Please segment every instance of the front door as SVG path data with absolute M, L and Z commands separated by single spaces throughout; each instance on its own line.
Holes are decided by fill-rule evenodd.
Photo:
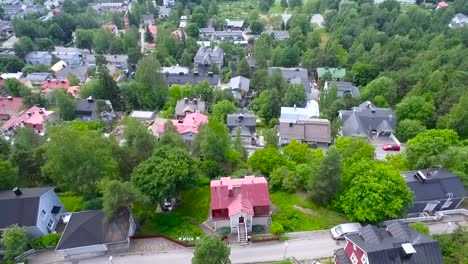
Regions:
M 244 222 L 244 217 L 242 216 L 240 217 L 239 218 L 239 224 L 243 224 Z

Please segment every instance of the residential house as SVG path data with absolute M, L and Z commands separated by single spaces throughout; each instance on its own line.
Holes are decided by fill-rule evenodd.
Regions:
M 140 21 L 146 26 L 150 25 L 155 23 L 154 16 L 153 14 L 144 14 L 140 16 Z
M 204 39 L 208 40 L 212 39 L 214 32 L 215 34 L 215 29 L 212 27 L 209 27 L 205 28 L 200 28 L 199 31 L 199 35 L 200 39 Z
M 239 31 L 242 31 L 244 28 L 244 21 L 242 20 L 239 21 L 226 19 L 225 18 L 226 24 L 227 29 Z
M 117 36 L 119 35 L 119 31 L 117 26 L 115 24 L 111 24 L 109 23 L 104 25 L 101 27 L 110 31 L 116 36 Z
M 52 78 L 52 74 L 47 72 L 37 72 L 33 73 L 29 73 L 26 77 L 25 79 L 29 80 L 33 85 L 41 85 L 46 81 L 51 79 Z
M 183 98 L 185 99 L 178 100 L 176 104 L 175 111 L 176 118 L 180 120 L 184 118 L 187 114 L 194 113 L 199 113 L 207 111 L 206 104 L 203 100 L 199 99 L 193 99 Z
M 311 118 L 303 119 L 295 119 L 279 118 L 279 140 L 281 145 L 287 145 L 294 139 L 300 142 L 307 143 L 307 144 L 328 145 L 332 142 L 331 129 L 330 122 L 326 119 Z
M 11 21 L 0 21 L 0 36 L 6 39 L 10 38 L 14 33 L 14 30 Z
M 23 107 L 24 107 L 23 102 L 23 98 L 17 97 L 8 96 L 6 97 L 0 96 L 0 120 L 7 120 L 11 118 L 13 116 L 18 115 Z
M 459 177 L 456 175 L 443 168 L 432 168 L 430 169 L 425 169 L 403 172 L 403 176 L 409 189 L 414 193 L 413 206 L 407 209 L 407 214 L 418 214 L 424 212 L 432 213 L 438 211 L 456 209 L 463 201 L 466 196 L 467 196 L 463 185 Z
M 101 118 L 108 119 L 112 119 L 114 116 L 114 114 L 111 102 L 107 100 L 96 100 L 92 97 L 88 97 L 87 99 L 83 99 L 76 101 L 75 112 L 76 119 L 83 121 L 92 121 L 97 120 Z M 102 104 L 103 109 L 99 109 L 99 104 Z
M 5 20 L 12 20 L 16 17 L 23 11 L 22 4 L 18 3 L 13 3 L 15 4 L 8 4 L 2 5 L 3 10 L 4 10 L 2 18 Z
M 171 120 L 177 131 L 181 136 L 183 140 L 188 142 L 193 141 L 198 133 L 198 127 L 202 124 L 208 123 L 208 116 L 200 113 L 189 113 L 182 119 L 184 120 L 179 119 Z M 165 123 L 161 122 L 156 125 L 154 133 L 157 137 L 161 137 L 164 133 L 165 129 Z
M 0 80 L 12 79 L 16 79 L 19 80 L 21 78 L 22 74 L 22 72 L 19 72 L 15 73 L 2 73 L 0 76 Z
M 31 52 L 25 55 L 25 59 L 26 63 L 34 65 L 36 64 L 40 64 L 51 65 L 52 61 L 52 54 L 46 51 L 33 51 L 35 52 Z
M 54 232 L 62 214 L 66 212 L 66 209 L 55 192 L 53 187 L 43 187 L 41 188 L 15 188 L 12 190 L 0 191 L 0 232 L 11 225 L 17 225 L 25 228 L 27 230 L 29 237 L 40 237 Z
M 246 45 L 248 43 L 245 39 L 242 31 L 234 30 L 229 30 L 227 31 L 216 31 L 212 34 L 212 38 L 214 42 L 218 43 L 225 42 L 230 42 L 236 44 L 242 45 Z
M 243 236 L 244 243 L 247 232 L 252 232 L 252 226 L 259 225 L 267 227 L 271 226 L 271 217 L 270 206 L 271 202 L 269 196 L 268 183 L 265 177 L 245 176 L 244 178 L 232 179 L 229 177 L 222 177 L 218 180 L 212 180 L 210 186 L 211 193 L 210 212 L 210 219 L 214 224 L 214 229 L 218 229 L 222 227 L 230 227 L 232 233 L 237 233 L 238 237 Z
M 12 117 L 6 122 L 1 126 L 1 131 L 5 134 L 12 134 L 18 128 L 27 127 L 32 128 L 36 132 L 40 134 L 45 132 L 46 128 L 46 123 L 54 121 L 56 118 L 54 111 L 47 111 L 46 109 L 34 106 L 29 109 L 21 114 Z
M 337 90 L 337 96 L 340 97 L 344 96 L 345 94 L 349 94 L 353 97 L 359 96 L 360 94 L 359 89 L 352 84 L 351 82 L 339 81 L 326 81 L 324 85 L 324 89 L 325 91 L 329 91 L 333 86 L 336 86 Z
M 324 26 L 324 21 L 325 21 L 322 15 L 320 14 L 313 14 L 310 19 L 310 23 L 313 24 L 317 25 L 318 28 L 323 28 Z
M 47 79 L 49 80 L 44 81 L 41 86 L 41 93 L 45 94 L 47 96 L 45 97 L 50 96 L 53 91 L 58 89 L 67 90 L 69 89 L 70 85 L 69 81 L 67 80 Z
M 157 36 L 157 31 L 158 29 L 156 25 L 152 24 L 151 24 L 147 26 L 147 29 L 151 34 L 154 38 L 155 40 Z
M 310 99 L 311 88 L 312 88 L 311 84 L 308 78 L 308 71 L 307 69 L 299 68 L 294 68 L 274 67 L 269 67 L 268 70 L 269 75 L 272 75 L 275 71 L 279 70 L 286 81 L 291 84 L 303 84 L 306 93 L 309 99 Z
M 443 1 L 444 2 L 439 2 L 436 7 L 436 10 L 443 8 L 445 8 L 449 6 L 449 5 L 448 3 Z
M 345 236 L 346 242 L 345 247 L 334 252 L 334 264 L 393 264 L 397 263 L 428 264 L 440 264 L 444 262 L 438 241 L 415 230 L 407 226 L 406 224 L 399 221 L 393 221 L 386 224 L 385 228 L 379 228 L 372 225 L 368 225 L 362 228 L 358 233 Z
M 233 94 L 235 98 L 241 101 L 245 101 L 251 94 L 250 93 L 250 79 L 246 78 L 242 76 L 238 76 L 231 79 L 229 83 L 229 87 L 232 91 Z
M 190 69 L 187 67 L 176 65 L 177 66 L 161 67 L 161 73 L 169 74 L 172 75 L 176 75 L 181 74 L 181 73 L 185 75 L 190 73 Z
M 401 4 L 416 4 L 416 0 L 395 0 Z M 384 2 L 386 0 L 374 0 L 374 4 L 380 4 Z
M 70 214 L 64 230 L 56 248 L 57 252 L 67 259 L 81 257 L 90 257 L 108 254 L 115 254 L 128 252 L 130 241 L 130 237 L 135 234 L 136 227 L 136 223 L 132 214 L 127 208 L 120 208 L 111 220 L 106 220 L 103 210 L 94 210 L 75 212 Z
M 172 9 L 171 7 L 162 6 L 158 6 L 159 10 L 159 18 L 161 19 L 168 18 Z
M 468 26 L 468 16 L 465 15 L 461 13 L 459 13 L 454 16 L 449 24 L 450 29 L 451 28 L 455 28 L 466 27 Z
M 121 12 L 125 11 L 125 8 L 122 2 L 105 2 L 97 4 L 97 11 L 104 12 Z
M 241 112 L 234 114 L 227 114 L 227 126 L 230 132 L 231 138 L 234 141 L 237 137 L 238 129 L 240 129 L 240 136 L 242 140 L 243 144 L 247 146 L 256 145 L 256 123 L 257 117 L 251 114 Z
M 315 81 L 317 82 L 321 79 L 322 79 L 325 74 L 330 74 L 332 80 L 336 80 L 338 81 L 344 78 L 346 74 L 346 69 L 344 68 L 337 68 L 321 67 L 317 67 L 315 73 Z
M 166 83 L 170 86 L 177 84 L 178 85 L 183 85 L 188 84 L 195 85 L 203 81 L 208 81 L 211 86 L 215 87 L 219 86 L 220 82 L 220 76 L 212 73 L 213 72 L 208 72 L 205 76 L 205 74 L 202 75 L 198 73 L 188 74 L 178 73 L 180 74 L 162 74 L 165 79 Z
M 163 0 L 163 6 L 168 7 L 175 7 L 176 3 L 176 1 L 174 0 Z
M 129 117 L 135 118 L 140 120 L 141 121 L 149 121 L 154 120 L 156 113 L 153 111 L 146 111 L 134 110 L 130 113 Z
M 194 58 L 194 64 L 195 68 L 201 68 L 198 66 L 203 66 L 207 68 L 212 65 L 214 64 L 219 70 L 223 65 L 224 52 L 223 49 L 218 46 L 217 46 L 213 48 L 209 47 L 200 47 L 196 54 Z
M 274 31 L 266 31 L 265 33 L 270 35 L 273 39 L 278 40 L 282 40 L 289 39 L 289 32 L 284 30 L 285 31 L 272 30 Z
M 103 56 L 109 64 L 119 69 L 127 69 L 128 67 L 128 62 L 127 64 L 128 59 L 128 55 L 121 54 L 117 54 L 113 55 L 100 55 Z M 85 59 L 86 64 L 90 66 L 96 66 L 96 56 L 92 55 L 88 55 L 84 57 Z
M 293 106 L 295 107 L 281 107 L 281 113 L 280 117 L 286 119 L 297 119 L 295 120 L 304 119 L 319 117 L 320 115 L 319 110 L 319 106 L 318 102 L 314 100 L 309 100 L 304 108 Z
M 180 19 L 179 27 L 180 29 L 184 29 L 187 25 L 187 16 L 183 15 L 185 16 L 181 16 Z
M 81 87 L 79 86 L 70 86 L 67 90 L 67 94 L 77 99 L 79 98 L 79 92 Z
M 342 121 L 341 133 L 343 136 L 362 137 L 389 136 L 396 130 L 396 116 L 392 109 L 388 108 L 377 108 L 371 101 L 367 101 L 354 108 L 351 110 L 339 110 L 339 117 Z

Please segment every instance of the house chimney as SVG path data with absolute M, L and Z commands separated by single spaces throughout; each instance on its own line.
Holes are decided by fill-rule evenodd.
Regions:
M 16 196 L 18 196 L 22 195 L 22 191 L 17 187 L 15 187 L 12 191 L 14 192 Z
M 185 104 L 186 103 L 188 103 L 188 98 L 186 96 L 184 99 Z
M 90 103 L 94 102 L 94 98 L 91 96 L 89 96 L 86 100 Z
M 194 104 L 197 105 L 198 102 L 197 99 L 193 99 Z
M 8 101 L 9 100 L 13 100 L 12 96 L 7 96 Z
M 296 109 L 296 104 L 294 104 L 294 111 L 296 111 L 297 107 Z

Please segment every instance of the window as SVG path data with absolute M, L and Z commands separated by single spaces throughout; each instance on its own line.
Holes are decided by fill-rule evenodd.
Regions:
M 450 207 L 452 203 L 452 201 L 448 200 L 442 205 L 441 209 L 444 209 Z
M 353 264 L 357 264 L 359 262 L 355 254 L 353 253 L 355 252 L 353 252 L 350 258 L 350 259 L 352 263 Z
M 423 211 L 427 212 L 431 212 L 434 211 L 435 207 L 437 206 L 439 202 L 437 201 L 433 201 L 435 202 L 430 202 L 426 204 L 426 206 Z
M 41 216 L 44 220 L 46 216 L 46 211 L 44 210 L 42 210 L 41 212 Z
M 364 254 L 361 258 L 361 260 L 362 264 L 369 264 L 369 262 L 366 254 Z
M 47 227 L 50 231 L 51 230 L 54 223 L 55 222 L 51 219 L 48 224 Z

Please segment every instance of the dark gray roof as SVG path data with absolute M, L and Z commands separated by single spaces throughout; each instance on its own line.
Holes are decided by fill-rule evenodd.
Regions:
M 52 77 L 51 73 L 43 72 L 37 72 L 35 73 L 29 73 L 26 77 L 26 79 L 32 82 L 42 82 Z
M 204 112 L 206 109 L 206 105 L 204 101 L 200 99 L 188 99 L 183 98 L 185 99 L 178 100 L 176 104 L 175 110 L 175 114 L 179 116 L 185 116 L 185 113 L 188 112 L 194 113 L 197 112 Z
M 61 238 L 57 246 L 56 250 L 60 250 L 78 247 L 119 242 L 127 240 L 130 222 L 130 212 L 126 209 L 121 209 L 111 221 L 106 222 L 104 213 L 100 210 L 95 210 L 72 213 L 70 219 L 65 228 Z
M 227 126 L 230 127 L 244 126 L 251 127 L 255 127 L 256 125 L 256 116 L 251 114 L 242 114 L 236 113 L 238 114 L 228 114 L 227 117 Z M 239 117 L 241 114 L 243 117 L 241 120 Z
M 194 62 L 197 64 L 205 64 L 209 65 L 214 64 L 222 64 L 224 55 L 223 53 L 223 49 L 218 46 L 217 46 L 212 49 L 211 47 L 200 47 L 196 54 L 194 58 Z
M 249 91 L 250 83 L 250 79 L 246 78 L 242 76 L 238 76 L 230 79 L 229 86 L 231 89 L 238 90 L 242 90 L 247 92 Z
M 361 229 L 359 234 L 354 234 L 348 235 L 345 237 L 366 252 L 370 263 L 389 264 L 403 263 L 414 264 L 444 264 L 438 241 L 433 239 L 410 228 L 406 224 L 399 221 L 394 221 L 388 223 L 386 228 L 380 228 L 370 225 L 365 226 Z M 406 259 L 402 248 L 402 244 L 411 243 L 416 252 L 410 257 Z
M 339 249 L 335 251 L 334 255 L 337 261 L 337 263 L 342 264 L 352 264 L 352 263 L 348 258 L 345 253 L 344 249 Z
M 396 128 L 396 116 L 392 109 L 388 108 L 377 108 L 372 102 L 367 101 L 356 107 L 351 110 L 339 110 L 343 122 L 342 129 L 343 136 L 369 136 L 372 130 L 376 130 L 377 133 L 384 132 L 393 132 Z
M 274 67 L 268 67 L 268 72 L 271 76 L 276 70 L 280 70 L 284 79 L 289 83 L 296 84 L 303 84 L 305 89 L 305 93 L 310 93 L 311 85 L 309 80 L 308 79 L 308 71 L 307 69 L 299 68 L 294 68 Z
M 417 202 L 432 201 L 442 199 L 446 199 L 448 193 L 452 193 L 454 198 L 466 197 L 466 193 L 463 185 L 458 176 L 443 168 L 435 168 L 431 169 L 427 169 L 419 170 L 426 176 L 426 180 L 423 184 L 414 176 L 418 170 L 412 171 L 402 172 L 408 186 L 414 194 L 414 201 Z
M 359 96 L 360 94 L 359 89 L 352 84 L 351 82 L 339 81 L 333 81 L 329 82 L 329 87 L 333 86 L 331 85 L 336 85 L 337 87 L 337 96 L 340 97 L 347 93 L 351 94 L 351 96 Z
M 90 100 L 84 99 L 80 99 L 82 100 L 78 100 L 76 103 L 75 111 L 77 112 L 84 113 L 91 113 L 96 111 L 97 109 L 97 107 L 96 100 L 88 101 Z
M 19 197 L 11 190 L 0 192 L 0 230 L 14 224 L 18 224 L 20 226 L 36 226 L 40 197 L 54 188 L 55 187 L 44 187 L 40 188 L 28 188 L 20 189 L 22 193 Z
M 168 85 L 172 85 L 176 84 L 180 85 L 189 84 L 197 84 L 205 80 L 209 82 L 211 86 L 216 86 L 219 84 L 220 76 L 218 75 L 214 75 L 210 76 L 206 75 L 199 75 L 187 74 L 181 75 L 163 74 Z

